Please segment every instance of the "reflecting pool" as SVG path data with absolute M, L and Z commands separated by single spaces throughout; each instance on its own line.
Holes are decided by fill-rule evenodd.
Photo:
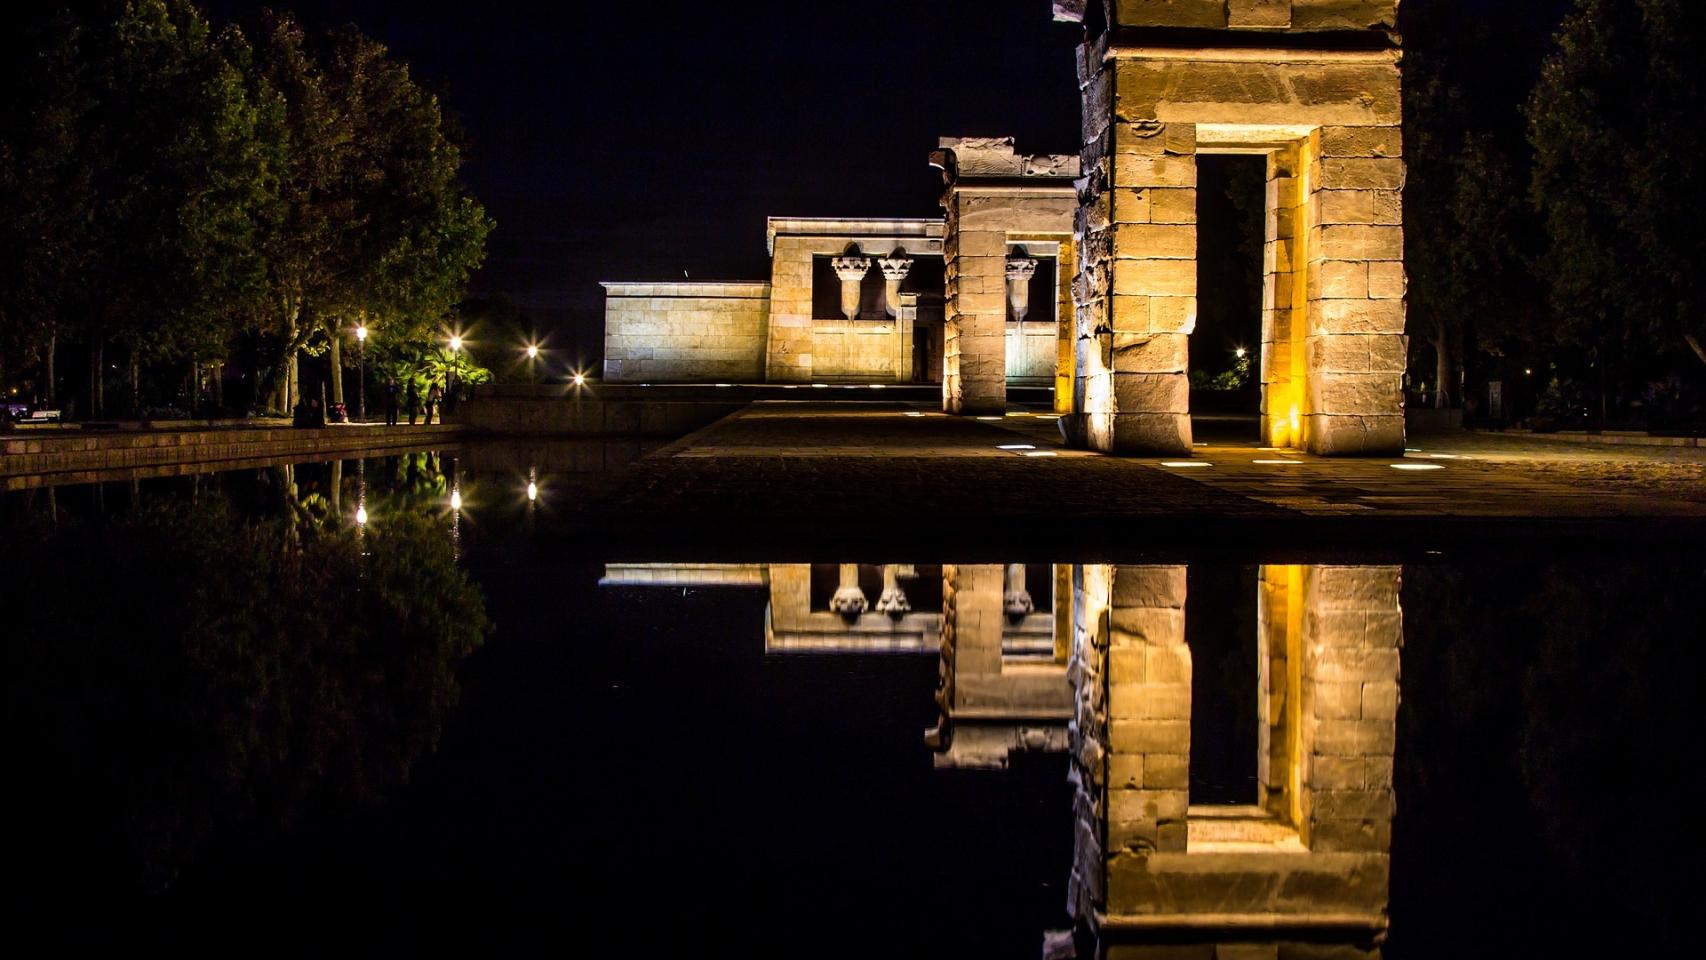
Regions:
M 1021 542 L 1006 556 L 846 556 L 815 530 L 789 556 L 637 555 L 579 537 L 576 523 L 640 451 L 508 444 L 161 477 L 117 476 L 0 494 L 0 610 L 5 610 L 14 874 L 28 879 L 21 912 L 74 941 L 168 942 L 202 948 L 524 942 L 543 931 L 590 953 L 1023 957 L 1663 956 L 1682 953 L 1699 842 L 1670 821 L 1694 801 L 1695 712 L 1703 691 L 1699 607 L 1706 590 L 1706 554 L 1640 552 L 1323 556 L 1308 543 L 1246 556 L 1041 556 Z

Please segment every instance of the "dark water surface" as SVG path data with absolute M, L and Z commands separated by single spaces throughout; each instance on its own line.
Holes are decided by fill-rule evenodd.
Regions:
M 0 496 L 0 607 L 5 619 L 9 863 L 21 889 L 13 922 L 62 938 L 231 949 L 522 943 L 538 932 L 577 955 L 1039 956 L 1045 931 L 1066 929 L 1076 827 L 1065 715 L 1034 711 L 959 722 L 927 746 L 945 716 L 938 702 L 943 571 L 956 557 L 844 557 L 831 542 L 805 542 L 791 563 L 714 554 L 690 563 L 616 562 L 572 536 L 572 525 L 621 460 L 502 447 L 43 489 Z M 1640 551 L 1482 556 L 1468 543 L 1456 554 L 1388 558 L 1402 610 L 1401 694 L 1393 756 L 1388 957 L 1680 955 L 1701 845 L 1686 824 L 1697 797 L 1706 557 Z M 1184 565 L 1186 638 L 1192 653 L 1191 803 L 1256 804 L 1258 583 L 1275 559 L 1216 557 Z M 1013 545 L 1034 609 L 1001 627 L 1002 662 L 1056 664 L 1053 617 L 1069 615 L 1089 558 L 1035 556 Z M 827 609 L 847 561 L 873 607 L 886 584 L 880 561 L 899 563 L 912 612 L 841 619 Z M 1018 745 L 994 754 L 976 749 L 976 724 Z

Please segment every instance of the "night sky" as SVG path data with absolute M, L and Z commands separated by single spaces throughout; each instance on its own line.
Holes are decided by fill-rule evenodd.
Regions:
M 513 5 L 390 0 L 263 2 L 213 0 L 204 4 L 213 19 L 249 24 L 263 7 L 292 9 L 311 30 L 351 21 L 390 47 L 443 102 L 464 131 L 470 154 L 465 178 L 497 224 L 475 293 L 507 295 L 569 351 L 590 359 L 600 352 L 603 279 L 768 279 L 763 218 L 767 216 L 939 216 L 940 174 L 926 163 L 939 135 L 1014 135 L 1023 152 L 1077 152 L 1079 116 L 1073 57 L 1080 27 L 1052 22 L 1048 0 L 863 0 L 856 4 L 822 4 L 805 0 L 621 4 L 573 3 L 543 14 Z

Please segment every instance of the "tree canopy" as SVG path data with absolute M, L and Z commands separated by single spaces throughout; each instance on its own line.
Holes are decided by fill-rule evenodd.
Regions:
M 52 355 L 61 337 L 74 336 L 89 347 L 91 408 L 101 407 L 107 343 L 125 348 L 133 389 L 140 364 L 223 361 L 242 337 L 262 345 L 257 373 L 272 383 L 274 406 L 295 402 L 297 355 L 333 351 L 358 323 L 380 336 L 415 341 L 443 324 L 481 260 L 492 223 L 458 179 L 464 158 L 439 103 L 385 48 L 350 25 L 313 37 L 288 14 L 267 14 L 249 39 L 236 25 L 214 28 L 190 0 L 126 0 L 31 11 L 6 52 L 10 97 L 0 111 L 0 255 L 0 367 L 48 363 L 42 395 L 53 396 Z

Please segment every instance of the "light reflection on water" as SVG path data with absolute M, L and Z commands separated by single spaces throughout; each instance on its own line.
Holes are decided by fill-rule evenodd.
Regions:
M 25 866 L 123 905 L 152 892 L 192 915 L 226 901 L 230 891 L 403 899 L 425 892 L 544 900 L 595 884 L 564 909 L 590 923 L 671 914 L 666 939 L 742 933 L 760 954 L 798 948 L 797 928 L 835 925 L 847 949 L 994 956 L 1091 955 L 1096 945 L 1195 944 L 1201 955 L 1306 956 L 1310 944 L 1410 958 L 1510 951 L 1567 956 L 1612 941 L 1657 956 L 1680 948 L 1684 893 L 1661 878 L 1689 864 L 1695 844 L 1627 826 L 1633 810 L 1683 808 L 1699 660 L 1696 602 L 1705 578 L 1701 556 L 1417 558 L 1376 566 L 1214 560 L 1162 565 L 1040 561 L 964 564 L 951 557 L 815 557 L 829 562 L 614 562 L 586 552 L 561 530 L 619 478 L 622 458 L 507 445 L 28 490 L 0 497 L 5 609 L 17 612 L 7 695 L 34 839 L 18 853 Z M 778 921 L 753 933 L 754 903 Z

